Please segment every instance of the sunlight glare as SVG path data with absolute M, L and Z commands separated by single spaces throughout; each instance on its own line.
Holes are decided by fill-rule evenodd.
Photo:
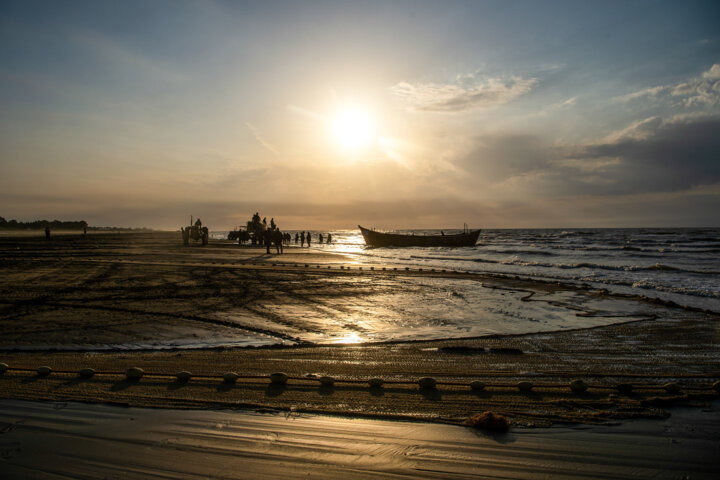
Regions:
M 342 337 L 334 342 L 334 343 L 345 344 L 350 344 L 361 343 L 362 341 L 362 337 L 358 334 L 354 332 L 353 332 L 344 337 Z
M 347 109 L 339 112 L 331 121 L 331 128 L 333 136 L 338 144 L 344 149 L 354 151 L 369 147 L 376 139 L 375 126 L 370 116 L 362 110 L 358 109 Z

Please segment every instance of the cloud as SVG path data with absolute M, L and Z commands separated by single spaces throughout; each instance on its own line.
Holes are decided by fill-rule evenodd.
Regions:
M 709 70 L 703 73 L 701 77 L 693 79 L 687 82 L 675 86 L 671 91 L 672 97 L 679 97 L 684 105 L 688 107 L 699 105 L 714 106 L 720 104 L 720 64 L 714 64 Z
M 606 177 L 613 182 L 600 189 L 598 193 L 612 193 L 638 191 L 676 191 L 702 185 L 709 185 L 720 182 L 720 135 L 720 116 L 677 116 L 670 119 L 650 118 L 636 123 L 604 142 L 582 146 L 567 154 L 566 160 L 572 159 L 581 163 L 585 161 L 595 162 L 612 160 L 612 167 L 607 170 Z
M 246 121 L 246 126 L 250 129 L 256 140 L 264 147 L 271 152 L 275 154 L 279 153 L 277 149 L 270 143 L 266 140 L 258 128 L 252 124 Z
M 393 93 L 401 98 L 414 110 L 441 112 L 454 112 L 491 107 L 507 103 L 524 94 L 528 93 L 537 83 L 537 78 L 523 78 L 515 76 L 507 78 L 478 78 L 474 75 L 459 77 L 456 83 L 446 84 L 401 82 L 395 85 L 391 89 Z
M 654 116 L 642 120 L 633 122 L 626 127 L 607 135 L 602 141 L 604 143 L 613 143 L 621 140 L 634 139 L 638 140 L 647 138 L 651 134 L 665 121 L 660 117 Z
M 520 134 L 504 134 L 478 137 L 476 148 L 470 153 L 457 161 L 457 166 L 464 171 L 473 175 L 473 180 L 482 184 L 492 184 L 502 182 L 512 177 L 523 176 L 548 168 L 552 151 L 542 138 L 534 135 Z
M 554 144 L 542 136 L 511 134 L 476 137 L 476 146 L 470 153 L 456 160 L 455 164 L 462 172 L 456 179 L 468 188 L 474 188 L 488 198 L 550 198 L 562 196 L 599 196 L 628 195 L 652 192 L 676 192 L 706 185 L 720 185 L 720 135 L 720 115 L 678 115 L 669 119 L 654 117 L 635 122 L 627 127 L 596 142 L 577 144 Z
M 616 97 L 612 100 L 623 102 L 633 100 L 638 98 L 647 97 L 656 97 L 660 93 L 668 89 L 668 87 L 664 86 L 657 86 L 655 87 L 651 87 L 638 91 L 624 95 Z
M 630 101 L 645 97 L 650 97 L 656 99 L 661 99 L 667 101 L 679 101 L 682 106 L 689 107 L 709 107 L 720 105 L 720 64 L 714 64 L 708 70 L 697 77 L 694 77 L 685 82 L 674 85 L 665 85 L 652 87 L 613 98 L 617 101 Z
M 557 105 L 557 108 L 562 108 L 569 107 L 575 105 L 576 102 L 578 97 L 574 96 L 560 103 L 554 105 Z
M 557 112 L 569 109 L 575 106 L 579 96 L 574 96 L 562 101 L 546 105 L 527 114 L 521 117 L 514 117 L 517 119 L 525 118 L 529 119 L 533 118 L 544 117 Z

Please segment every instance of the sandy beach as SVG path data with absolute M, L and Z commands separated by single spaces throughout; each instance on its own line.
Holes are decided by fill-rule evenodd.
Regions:
M 0 401 L 0 462 L 4 478 L 215 478 L 238 479 L 310 478 L 331 479 L 341 478 L 454 479 L 485 478 L 532 479 L 546 478 L 669 479 L 676 478 L 713 479 L 720 473 L 715 456 L 720 445 L 716 433 L 720 427 L 718 404 L 706 410 L 678 409 L 666 420 L 633 420 L 619 426 L 574 427 L 570 426 L 541 429 L 518 428 L 503 434 L 489 435 L 454 426 L 411 422 L 394 422 L 301 414 L 253 413 L 240 411 L 147 409 L 59 402 Z
M 709 407 L 718 394 L 712 385 L 720 379 L 718 316 L 711 312 L 679 308 L 671 303 L 513 277 L 450 271 L 407 270 L 390 264 L 370 267 L 356 258 L 291 247 L 282 255 L 266 255 L 264 250 L 216 240 L 206 247 L 183 247 L 178 233 L 103 233 L 83 239 L 76 235 L 59 236 L 48 242 L 39 237 L 1 237 L 0 317 L 4 332 L 0 345 L 0 360 L 10 367 L 0 378 L 1 405 L 9 411 L 47 408 L 14 401 L 84 402 L 191 410 L 230 409 L 264 413 L 277 421 L 308 414 L 337 414 L 366 419 L 398 419 L 460 425 L 470 416 L 487 410 L 507 416 L 514 429 L 567 424 L 611 425 L 629 419 L 652 419 L 653 428 L 668 422 L 673 408 L 692 407 L 695 420 L 715 430 L 718 411 Z M 102 428 L 103 407 L 88 407 L 95 428 Z M 286 385 L 270 385 L 269 374 L 282 371 L 290 377 Z M 140 381 L 127 380 L 125 370 L 137 366 L 146 372 Z M 568 383 L 581 378 L 589 387 L 585 393 L 572 393 Z M 504 317 L 516 324 L 500 335 L 494 317 Z M 437 388 L 418 388 L 420 377 L 434 377 Z M 489 330 L 482 336 L 472 319 L 485 319 Z M 227 371 L 239 374 L 236 383 L 222 382 Z M 476 475 L 473 469 L 455 471 L 457 479 Z M 96 370 L 92 378 L 79 378 L 82 367 Z M 181 371 L 192 372 L 191 380 L 178 381 L 175 374 Z M 383 388 L 369 387 L 369 378 L 383 378 Z M 458 438 L 472 434 L 464 427 L 454 427 Z M 333 424 L 337 417 L 312 417 L 318 422 Z M 47 377 L 36 374 L 41 365 L 53 370 Z M 568 429 L 566 435 L 575 439 L 584 429 Z M 470 389 L 470 381 L 483 381 L 483 390 Z M 335 384 L 323 386 L 318 379 L 332 376 Z M 518 390 L 519 381 L 533 384 L 529 391 Z M 173 422 L 198 413 L 172 414 Z M 576 328 L 561 327 L 572 320 Z

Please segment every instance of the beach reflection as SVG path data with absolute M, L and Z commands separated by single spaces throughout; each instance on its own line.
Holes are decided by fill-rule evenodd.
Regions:
M 353 332 L 343 337 L 337 338 L 331 343 L 340 344 L 353 344 L 362 343 L 366 340 L 356 332 Z
M 353 275 L 332 276 L 305 280 L 313 283 L 296 283 L 285 292 L 277 291 L 269 296 L 255 300 L 249 309 L 240 308 L 216 313 L 216 319 L 264 333 L 257 338 L 275 335 L 284 341 L 350 345 L 370 342 L 427 340 L 552 331 L 574 328 L 586 328 L 663 315 L 665 307 L 623 298 L 611 298 L 588 291 L 566 290 L 558 287 L 499 279 L 480 283 L 474 280 L 440 277 L 394 277 L 367 275 L 358 271 Z M 309 301 L 299 297 L 297 292 L 310 293 Z

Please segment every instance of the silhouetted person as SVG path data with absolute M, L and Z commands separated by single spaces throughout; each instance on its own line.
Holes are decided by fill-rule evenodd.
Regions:
M 323 236 L 321 232 L 319 235 L 319 244 L 322 244 L 323 242 Z
M 282 254 L 283 252 L 283 236 L 282 232 L 278 229 L 277 229 L 273 231 L 273 242 L 275 245 L 277 254 Z
M 295 239 L 295 244 L 297 244 L 299 240 L 299 232 L 296 232 Z
M 265 231 L 263 236 L 267 254 L 270 254 L 270 248 L 273 238 L 273 231 L 269 229 Z
M 305 239 L 305 233 L 303 230 L 301 233 L 301 247 L 304 247 Z
M 308 247 L 310 247 L 311 241 L 311 236 L 310 232 L 308 232 L 306 237 L 308 245 Z
M 329 233 L 327 234 L 327 238 L 326 242 L 327 244 L 331 243 L 332 239 L 331 233 Z
M 50 229 L 49 227 L 45 227 L 45 236 L 46 240 L 49 240 L 50 238 Z

